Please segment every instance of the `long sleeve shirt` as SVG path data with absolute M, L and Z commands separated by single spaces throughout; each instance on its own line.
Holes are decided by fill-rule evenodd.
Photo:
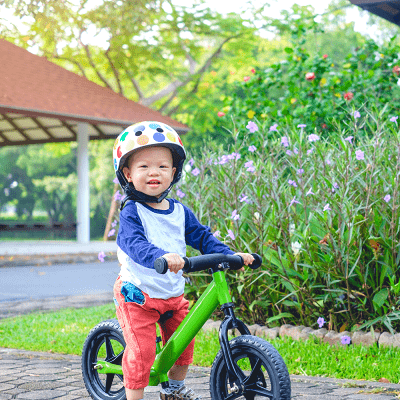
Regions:
M 145 204 L 132 201 L 128 202 L 120 213 L 120 224 L 117 238 L 118 252 L 118 258 L 121 265 L 120 275 L 122 280 L 132 283 L 152 298 L 159 298 L 166 299 L 179 296 L 184 292 L 185 281 L 180 270 L 177 274 L 168 271 L 165 275 L 158 274 L 154 268 L 154 261 L 167 253 L 177 253 L 183 258 L 186 254 L 186 248 L 187 244 L 205 254 L 217 253 L 234 254 L 232 250 L 213 236 L 209 227 L 201 224 L 190 209 L 175 199 L 167 199 L 169 203 L 169 210 L 163 210 L 155 209 Z

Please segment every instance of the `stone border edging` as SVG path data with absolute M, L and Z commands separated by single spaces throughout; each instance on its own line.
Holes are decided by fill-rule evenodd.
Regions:
M 295 326 L 287 324 L 279 327 L 270 328 L 256 324 L 248 326 L 248 328 L 252 335 L 261 336 L 271 339 L 275 339 L 278 337 L 288 336 L 297 341 L 300 340 L 307 340 L 312 335 L 331 345 L 337 345 L 346 346 L 341 343 L 341 336 L 349 336 L 351 339 L 351 344 L 360 344 L 364 346 L 371 346 L 396 347 L 400 348 L 400 332 L 393 335 L 387 332 L 380 333 L 375 331 L 373 336 L 371 332 L 364 332 L 360 331 L 352 332 L 345 331 L 338 333 L 336 331 L 323 328 L 315 330 L 315 329 L 301 325 L 299 326 Z M 218 330 L 221 323 L 221 321 L 208 320 L 202 328 L 205 332 L 213 330 Z

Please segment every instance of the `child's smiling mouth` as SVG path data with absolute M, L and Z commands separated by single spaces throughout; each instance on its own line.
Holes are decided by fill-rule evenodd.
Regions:
M 154 186 L 158 186 L 160 183 L 160 181 L 156 180 L 150 180 L 150 181 L 146 183 L 149 185 Z

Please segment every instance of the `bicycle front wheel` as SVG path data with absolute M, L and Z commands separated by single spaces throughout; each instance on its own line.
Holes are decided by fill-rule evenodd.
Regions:
M 219 351 L 212 365 L 210 377 L 210 391 L 212 400 L 226 400 L 241 399 L 251 400 L 265 398 L 273 400 L 290 400 L 291 396 L 291 387 L 289 374 L 283 359 L 275 348 L 268 342 L 260 338 L 249 335 L 244 335 L 232 339 L 229 343 L 234 363 L 238 371 L 243 382 L 242 394 L 238 393 L 237 388 L 229 386 L 228 373 L 223 355 L 222 350 Z
M 123 376 L 119 374 L 101 374 L 95 367 L 99 361 L 106 361 L 112 364 L 121 365 L 125 344 L 122 329 L 116 319 L 112 319 L 101 322 L 92 329 L 88 335 L 84 344 L 82 354 L 82 373 L 84 382 L 89 395 L 95 400 L 126 400 L 125 391 L 123 384 Z

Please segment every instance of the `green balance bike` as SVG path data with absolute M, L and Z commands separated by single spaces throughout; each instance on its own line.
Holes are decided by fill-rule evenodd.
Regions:
M 237 270 L 243 267 L 243 259 L 236 255 L 210 254 L 185 259 L 184 271 L 188 273 L 196 271 L 210 270 L 213 279 L 181 324 L 165 345 L 161 347 L 161 338 L 157 338 L 156 347 L 157 351 L 156 358 L 151 370 L 149 386 L 156 386 L 161 383 L 162 387 L 168 387 L 168 371 L 219 305 L 225 316 L 219 328 L 219 340 L 221 348 L 217 354 L 210 371 L 210 392 L 212 400 L 225 400 L 242 399 L 251 400 L 264 398 L 276 400 L 291 400 L 291 385 L 287 367 L 277 350 L 267 341 L 252 335 L 244 323 L 234 316 L 234 307 L 223 270 L 230 269 Z M 94 400 L 126 400 L 123 382 L 122 361 L 125 343 L 121 327 L 116 319 L 102 321 L 90 331 L 83 346 L 82 361 L 82 370 L 84 383 L 89 394 Z M 161 257 L 153 264 L 158 273 L 166 273 L 168 266 L 166 260 Z M 255 261 L 249 266 L 253 269 L 259 268 L 262 261 L 259 255 L 253 254 Z M 234 329 L 241 334 L 228 341 L 228 331 Z M 169 318 L 165 314 L 160 318 Z

